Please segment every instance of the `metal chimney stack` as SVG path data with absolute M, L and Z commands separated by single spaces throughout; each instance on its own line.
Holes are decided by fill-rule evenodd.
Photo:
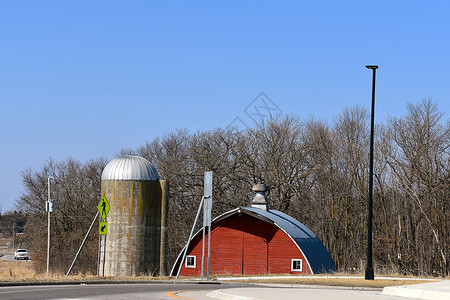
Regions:
M 260 184 L 257 184 L 252 187 L 252 191 L 256 193 L 254 198 L 251 203 L 252 207 L 262 209 L 268 211 L 268 205 L 266 197 L 266 193 L 270 190 L 269 186 L 266 185 L 262 183 L 258 183 Z

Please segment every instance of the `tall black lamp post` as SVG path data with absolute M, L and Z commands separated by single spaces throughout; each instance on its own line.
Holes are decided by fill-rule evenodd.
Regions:
M 365 280 L 374 280 L 374 274 L 372 260 L 372 209 L 373 203 L 372 199 L 373 191 L 373 164 L 374 124 L 374 118 L 375 96 L 375 82 L 377 65 L 366 65 L 365 67 L 373 71 L 372 90 L 371 116 L 370 149 L 369 181 L 368 196 L 368 211 L 367 226 L 368 230 L 367 245 L 367 265 L 365 273 Z

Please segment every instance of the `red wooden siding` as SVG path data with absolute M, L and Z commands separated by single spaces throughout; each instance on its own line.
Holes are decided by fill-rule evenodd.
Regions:
M 311 274 L 311 271 L 307 263 L 305 258 L 301 252 L 289 236 L 286 235 L 282 230 L 278 229 L 272 241 L 269 245 L 269 273 L 274 274 L 279 274 L 286 273 L 297 274 L 301 273 L 306 274 Z M 302 259 L 303 268 L 301 272 L 291 272 L 291 259 Z
M 235 214 L 212 224 L 211 238 L 211 248 L 210 271 L 211 275 L 237 274 L 252 275 L 264 274 L 301 273 L 291 271 L 291 259 L 303 259 L 303 269 L 302 273 L 310 274 L 311 272 L 305 259 L 295 243 L 281 230 L 273 224 L 261 220 L 245 214 Z M 194 237 L 189 248 L 188 255 L 195 255 L 197 264 L 195 268 L 186 268 L 184 264 L 180 274 L 180 276 L 200 276 L 201 268 L 202 246 L 202 238 L 201 233 Z M 206 236 L 205 241 L 205 260 L 204 269 L 206 275 L 207 258 L 206 260 L 208 239 Z
M 240 223 L 238 218 L 228 218 L 213 225 L 211 244 L 211 261 L 210 268 L 211 274 L 242 274 L 242 247 L 238 246 L 242 243 L 243 234 L 242 229 L 242 223 Z M 206 271 L 206 263 L 204 268 Z M 201 251 L 200 256 L 201 258 Z
M 242 247 L 244 252 L 243 259 L 243 274 L 268 274 L 268 237 L 272 236 L 277 229 L 276 227 L 255 218 L 247 217 L 244 221 L 244 235 Z

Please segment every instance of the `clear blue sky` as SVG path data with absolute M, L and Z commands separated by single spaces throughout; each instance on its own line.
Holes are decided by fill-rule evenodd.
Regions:
M 388 116 L 404 116 L 406 104 L 428 98 L 438 101 L 440 109 L 448 117 L 450 110 L 450 1 L 130 1 L 0 1 L 0 61 L 1 145 L 0 198 L 3 212 L 14 208 L 15 201 L 22 191 L 20 171 L 30 167 L 38 171 L 50 156 L 59 161 L 71 156 L 82 161 L 103 156 L 111 160 L 120 149 L 127 147 L 135 148 L 156 137 L 183 127 L 193 132 L 227 126 L 237 117 L 252 125 L 244 110 L 261 92 L 265 92 L 284 113 L 292 113 L 304 118 L 312 116 L 330 121 L 347 106 L 362 105 L 370 111 L 371 73 L 364 65 L 378 63 L 376 95 L 376 123 L 384 122 Z

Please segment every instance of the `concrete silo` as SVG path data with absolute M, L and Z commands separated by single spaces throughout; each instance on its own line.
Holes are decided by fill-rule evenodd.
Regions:
M 101 188 L 102 194 L 106 196 L 110 206 L 110 210 L 107 216 L 108 231 L 106 237 L 106 249 L 104 257 L 102 252 L 101 257 L 102 267 L 106 276 L 165 275 L 166 267 L 167 222 L 168 202 L 168 182 L 164 180 L 159 180 L 159 175 L 155 167 L 147 160 L 141 157 L 126 155 L 114 159 L 108 163 L 103 171 Z

